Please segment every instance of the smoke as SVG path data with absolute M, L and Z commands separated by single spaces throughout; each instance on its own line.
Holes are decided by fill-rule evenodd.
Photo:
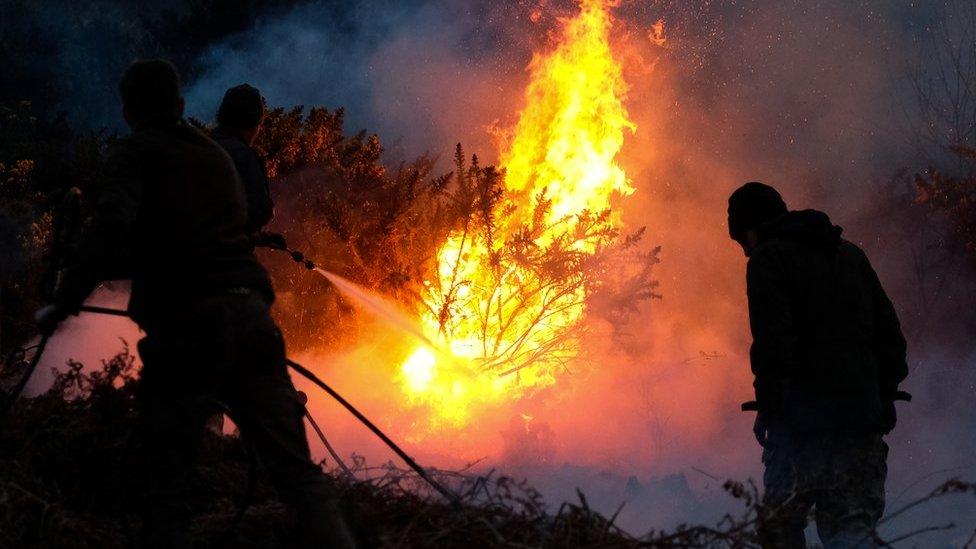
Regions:
M 4 68 L 0 81 L 0 102 L 30 101 L 36 114 L 48 117 L 63 114 L 74 128 L 124 130 L 117 88 L 120 75 L 131 62 L 140 58 L 164 57 L 171 59 L 186 80 L 195 77 L 197 57 L 204 48 L 250 27 L 263 17 L 274 17 L 300 0 L 275 0 L 245 2 L 173 0 L 148 0 L 139 2 L 48 0 L 37 2 L 26 0 L 0 0 L 0 62 Z
M 759 2 L 715 5 L 696 10 L 661 2 L 650 7 L 627 2 L 618 10 L 621 45 L 631 59 L 629 108 L 639 130 L 628 139 L 622 161 L 638 192 L 620 203 L 628 227 L 648 226 L 649 241 L 664 246 L 657 272 L 665 299 L 646 306 L 624 345 L 595 325 L 590 365 L 509 412 L 485 416 L 453 440 L 421 440 L 410 450 L 435 464 L 454 467 L 481 457 L 531 478 L 554 499 L 572 498 L 575 485 L 583 486 L 607 512 L 629 499 L 632 509 L 621 520 L 631 530 L 716 514 L 727 503 L 717 492 L 717 478 L 759 476 L 759 447 L 751 441 L 751 416 L 738 411 L 738 403 L 751 398 L 743 257 L 725 229 L 725 198 L 741 181 L 760 180 L 778 186 L 792 207 L 823 209 L 872 257 L 912 337 L 910 389 L 917 402 L 900 408 L 904 419 L 891 437 L 889 494 L 901 502 L 928 489 L 945 469 L 972 475 L 972 437 L 962 436 L 976 424 L 971 408 L 973 348 L 964 327 L 947 322 L 974 289 L 964 274 L 953 279 L 953 297 L 943 298 L 925 320 L 918 317 L 917 254 L 932 242 L 923 234 L 904 234 L 913 212 L 884 207 L 909 202 L 908 188 L 888 185 L 899 169 L 923 163 L 911 129 L 913 90 L 907 78 L 925 27 L 942 23 L 940 10 L 905 1 L 874 5 Z M 495 121 L 511 120 L 525 80 L 521 68 L 553 19 L 534 24 L 524 15 L 501 19 L 502 7 L 477 10 L 430 2 L 404 9 L 365 5 L 352 16 L 354 32 L 342 34 L 327 21 L 327 6 L 313 3 L 205 54 L 210 71 L 192 85 L 188 97 L 213 104 L 222 88 L 246 80 L 262 88 L 272 103 L 346 105 L 354 126 L 365 126 L 399 142 L 398 154 L 443 153 L 458 139 L 493 153 L 485 128 Z M 385 364 L 398 364 L 394 343 L 373 341 L 347 355 L 316 358 L 348 392 L 393 426 L 409 425 L 380 397 L 398 389 L 376 384 L 397 374 Z M 330 414 L 341 447 L 359 449 L 370 445 L 340 417 Z M 660 48 L 642 37 L 656 19 L 664 18 L 666 42 Z M 935 324 L 939 344 L 928 344 L 919 335 L 919 324 Z M 661 509 L 661 493 L 681 503 L 673 514 Z M 549 18 L 557 8 L 542 6 Z
M 652 371 L 700 352 L 720 354 L 707 367 L 688 367 L 678 375 L 677 386 L 690 388 L 697 413 L 711 416 L 704 424 L 716 427 L 691 454 L 694 463 L 716 462 L 718 476 L 742 475 L 759 459 L 749 431 L 751 417 L 738 413 L 724 397 L 749 398 L 748 345 L 744 292 L 744 256 L 728 239 L 724 224 L 725 198 L 742 181 L 759 180 L 778 186 L 792 208 L 821 208 L 846 229 L 844 236 L 865 248 L 899 311 L 910 342 L 910 375 L 905 387 L 917 397 L 911 405 L 899 405 L 903 420 L 887 441 L 891 444 L 889 494 L 901 504 L 950 474 L 973 476 L 972 439 L 961 434 L 976 427 L 976 415 L 969 404 L 976 378 L 973 366 L 972 313 L 963 309 L 976 295 L 971 271 L 959 261 L 938 267 L 932 265 L 941 252 L 936 235 L 926 232 L 911 206 L 907 178 L 894 179 L 903 187 L 888 185 L 902 168 L 915 169 L 933 160 L 917 148 L 913 122 L 914 91 L 906 75 L 919 68 L 915 44 L 924 39 L 923 27 L 942 24 L 938 10 L 894 2 L 882 6 L 832 2 L 815 4 L 754 2 L 691 13 L 663 13 L 664 21 L 675 21 L 666 51 L 650 77 L 632 91 L 630 104 L 636 120 L 646 129 L 629 142 L 624 165 L 634 166 L 638 192 L 624 207 L 625 217 L 632 224 L 645 224 L 664 249 L 659 274 L 665 299 L 649 311 L 644 336 L 649 343 Z M 937 515 L 927 511 L 916 517 L 920 524 Z
M 226 88 L 246 81 L 259 88 L 270 104 L 345 107 L 348 126 L 355 130 L 363 128 L 380 135 L 394 154 L 409 158 L 428 151 L 435 153 L 449 152 L 455 142 L 462 141 L 469 150 L 492 151 L 487 129 L 497 118 L 511 116 L 511 106 L 523 89 L 521 74 L 530 56 L 525 37 L 515 33 L 509 17 L 518 18 L 521 11 L 477 2 L 418 1 L 401 3 L 363 2 L 339 10 L 332 2 L 315 2 L 302 6 L 281 17 L 257 22 L 253 29 L 205 50 L 200 59 L 201 74 L 185 91 L 191 115 L 210 121 Z
M 959 438 L 976 424 L 971 407 L 973 347 L 963 328 L 942 328 L 974 289 L 965 274 L 953 279 L 953 297 L 941 299 L 925 319 L 919 318 L 918 287 L 917 253 L 926 253 L 930 235 L 905 233 L 913 211 L 886 207 L 909 202 L 907 187 L 888 186 L 898 170 L 929 161 L 915 143 L 911 73 L 925 30 L 943 23 L 941 7 L 904 1 L 865 5 L 838 1 L 818 3 L 776 2 L 715 3 L 697 9 L 671 3 L 624 3 L 617 11 L 621 50 L 626 51 L 631 89 L 627 105 L 639 128 L 626 142 L 622 162 L 638 192 L 619 204 L 628 227 L 648 226 L 649 241 L 664 248 L 657 272 L 665 299 L 646 306 L 625 342 L 613 339 L 606 327 L 594 323 L 590 365 L 561 380 L 557 390 L 540 393 L 506 413 L 487 414 L 452 440 L 416 440 L 410 451 L 440 466 L 459 466 L 482 457 L 529 477 L 554 499 L 571 498 L 577 484 L 595 496 L 590 500 L 611 512 L 621 500 L 632 502 L 622 521 L 631 530 L 717 515 L 724 504 L 716 478 L 759 476 L 759 448 L 751 441 L 751 416 L 738 411 L 738 403 L 751 398 L 743 256 L 725 229 L 725 198 L 741 181 L 760 180 L 778 186 L 792 207 L 823 209 L 873 258 L 912 338 L 910 389 L 917 401 L 901 410 L 905 419 L 889 440 L 892 447 L 889 492 L 902 500 L 925 490 L 945 468 L 972 475 L 972 437 Z M 520 103 L 529 53 L 542 45 L 557 16 L 572 11 L 572 3 L 508 5 L 431 1 L 392 6 L 364 3 L 336 18 L 330 3 L 313 2 L 207 50 L 201 58 L 204 69 L 186 93 L 195 115 L 209 119 L 224 88 L 247 80 L 263 90 L 271 104 L 346 106 L 350 125 L 378 132 L 398 158 L 425 152 L 445 154 L 457 140 L 488 159 L 496 152 L 487 128 L 509 125 Z M 396 395 L 397 343 L 386 336 L 339 356 L 309 357 L 386 425 L 407 434 L 413 419 L 398 416 L 382 395 Z M 363 439 L 363 431 L 321 404 L 341 448 L 386 453 Z M 657 47 L 645 35 L 659 17 L 665 20 L 665 43 Z M 925 344 L 919 324 L 934 324 L 939 344 Z M 662 509 L 661 493 L 681 503 L 673 514 Z M 537 6 L 542 10 L 539 23 L 528 17 Z
M 489 414 L 452 440 L 406 440 L 409 450 L 427 463 L 456 467 L 478 459 L 527 475 L 554 500 L 574 498 L 573 489 L 580 485 L 600 508 L 611 513 L 622 500 L 631 501 L 622 523 L 633 531 L 719 515 L 725 508 L 716 479 L 759 477 L 759 447 L 752 441 L 751 416 L 738 411 L 738 403 L 751 398 L 743 256 L 726 235 L 725 198 L 739 183 L 757 179 L 777 186 L 793 208 L 821 208 L 867 251 L 898 309 L 910 339 L 910 376 L 906 384 L 917 399 L 899 408 L 903 420 L 891 436 L 889 495 L 893 507 L 922 493 L 948 475 L 974 476 L 976 412 L 971 404 L 976 385 L 972 273 L 952 262 L 931 266 L 939 235 L 925 230 L 910 202 L 905 178 L 893 179 L 902 168 L 917 169 L 938 158 L 938 151 L 919 149 L 914 90 L 908 76 L 931 60 L 918 55 L 930 29 L 947 25 L 946 4 L 897 0 L 883 3 L 771 1 L 719 2 L 697 7 L 662 0 L 650 3 L 625 2 L 616 10 L 621 51 L 627 51 L 628 107 L 638 128 L 627 140 L 621 161 L 638 192 L 618 204 L 628 228 L 648 226 L 648 242 L 663 247 L 657 273 L 665 299 L 646 305 L 623 342 L 595 321 L 590 346 L 590 365 L 561 380 L 559 390 L 540 393 L 514 410 Z M 186 89 L 189 114 L 209 121 L 225 88 L 246 81 L 260 88 L 272 105 L 345 106 L 348 126 L 379 133 L 395 161 L 427 151 L 447 155 L 457 140 L 489 160 L 496 153 L 489 127 L 510 125 L 521 101 L 527 61 L 555 24 L 555 15 L 572 12 L 572 4 L 422 0 L 400 3 L 363 2 L 346 8 L 322 0 L 256 19 L 248 28 L 201 49 Z M 385 329 L 380 336 L 340 356 L 300 356 L 379 424 L 402 436 L 416 419 L 390 404 L 402 343 Z M 125 40 L 57 57 L 62 66 L 96 75 L 72 97 L 80 104 L 106 105 L 97 95 L 108 90 L 108 71 L 116 75 L 131 50 Z M 375 461 L 392 458 L 337 406 L 313 397 L 312 410 L 346 456 L 355 450 Z M 966 524 L 970 505 L 921 512 L 912 519 L 927 526 L 936 516 Z M 664 18 L 666 42 L 660 47 L 645 37 L 653 22 Z M 114 116 L 106 109 L 91 109 L 93 121 Z M 104 46 L 109 62 L 92 62 Z M 538 8 L 543 17 L 534 23 L 529 13 Z

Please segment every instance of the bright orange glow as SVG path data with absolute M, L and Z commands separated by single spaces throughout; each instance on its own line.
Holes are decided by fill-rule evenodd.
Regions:
M 423 284 L 426 309 L 420 318 L 425 332 L 442 350 L 419 345 L 400 366 L 401 386 L 411 404 L 429 408 L 429 428 L 458 427 L 468 423 L 478 407 L 517 399 L 528 391 L 553 384 L 579 352 L 579 328 L 586 314 L 586 288 L 569 273 L 569 283 L 554 285 L 550 276 L 514 256 L 504 244 L 519 235 L 532 240 L 528 248 L 544 250 L 558 244 L 582 257 L 594 253 L 599 243 L 588 227 L 609 227 L 619 222 L 614 215 L 595 216 L 609 209 L 611 197 L 634 192 L 616 158 L 623 144 L 625 131 L 634 129 L 622 102 L 627 88 L 608 40 L 612 22 L 607 1 L 581 0 L 579 15 L 561 22 L 561 36 L 549 52 L 535 55 L 529 66 L 530 82 L 525 93 L 525 105 L 499 160 L 504 170 L 504 197 L 496 209 L 499 234 L 485 235 L 478 231 L 459 231 L 449 236 L 437 255 L 438 270 Z M 541 195 L 552 203 L 541 213 L 534 207 Z

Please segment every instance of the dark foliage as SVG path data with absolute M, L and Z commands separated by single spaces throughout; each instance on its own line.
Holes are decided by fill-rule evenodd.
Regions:
M 957 173 L 949 174 L 934 168 L 916 175 L 914 180 L 917 190 L 916 202 L 927 205 L 936 210 L 943 212 L 948 219 L 948 242 L 951 246 L 968 254 L 972 260 L 976 261 L 976 148 L 959 145 L 949 148 L 958 159 L 961 167 Z
M 33 332 L 32 312 L 41 305 L 40 284 L 45 268 L 45 253 L 50 245 L 53 210 L 69 187 L 78 186 L 84 193 L 95 196 L 103 167 L 104 147 L 109 138 L 101 134 L 76 134 L 62 117 L 51 122 L 35 117 L 29 103 L 19 103 L 11 106 L 0 106 L 0 353 L 5 354 Z
M 129 480 L 139 461 L 138 437 L 134 435 L 135 360 L 126 346 L 120 354 L 87 373 L 78 362 L 71 362 L 45 394 L 19 402 L 0 428 L 0 547 L 126 547 L 138 525 L 136 486 Z M 582 492 L 577 503 L 564 503 L 553 512 L 536 491 L 522 481 L 490 473 L 482 477 L 463 472 L 433 472 L 462 497 L 457 507 L 443 501 L 414 474 L 390 464 L 369 468 L 361 458 L 353 457 L 353 479 L 333 471 L 334 479 L 366 547 L 756 547 L 755 526 L 762 511 L 755 485 L 726 481 L 725 492 L 741 503 L 741 513 L 724 517 L 715 527 L 685 525 L 670 532 L 654 530 L 639 538 L 615 528 L 614 517 L 606 517 L 590 508 Z M 240 524 L 234 524 L 251 470 L 248 450 L 238 437 L 209 432 L 202 451 L 198 486 L 191 502 L 197 516 L 192 528 L 200 546 L 289 547 L 291 518 L 268 486 L 260 466 L 256 470 L 257 485 Z M 930 494 L 890 513 L 887 522 L 933 499 L 955 494 L 976 494 L 976 485 L 953 479 L 934 489 Z M 956 525 L 939 525 L 899 535 L 899 541 L 935 529 L 946 529 Z

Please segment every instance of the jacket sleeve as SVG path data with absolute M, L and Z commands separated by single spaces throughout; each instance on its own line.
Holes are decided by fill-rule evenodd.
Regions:
M 85 221 L 78 246 L 78 252 L 66 269 L 54 299 L 56 305 L 69 312 L 76 312 L 100 280 L 126 277 L 129 269 L 127 258 L 131 257 L 129 242 L 134 222 L 138 214 L 143 193 L 142 170 L 141 163 L 132 143 L 124 140 L 109 153 L 104 185 L 89 218 Z
M 247 150 L 248 154 L 244 155 L 237 167 L 244 186 L 248 210 L 247 231 L 251 233 L 261 230 L 273 218 L 274 205 L 270 195 L 270 187 L 265 167 L 259 156 L 252 150 Z
M 781 410 L 784 397 L 785 381 L 795 369 L 797 336 L 786 272 L 781 262 L 775 255 L 768 252 L 752 256 L 747 267 L 747 290 L 751 331 L 753 336 L 751 351 L 751 364 L 755 379 L 754 384 L 759 410 L 763 412 L 775 412 Z
M 881 393 L 882 401 L 889 402 L 894 399 L 899 383 L 907 377 L 908 369 L 906 357 L 907 345 L 901 329 L 900 323 L 893 305 L 882 286 L 876 273 L 865 257 L 867 273 L 872 293 L 874 334 L 874 350 L 878 363 L 879 386 Z

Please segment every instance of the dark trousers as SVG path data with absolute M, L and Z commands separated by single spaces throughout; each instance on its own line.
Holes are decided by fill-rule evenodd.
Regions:
M 335 492 L 320 468 L 311 461 L 303 423 L 303 407 L 286 371 L 283 336 L 269 315 L 269 305 L 257 294 L 236 295 L 228 294 L 201 300 L 167 317 L 155 317 L 142 322 L 147 335 L 138 345 L 143 364 L 138 396 L 140 416 L 139 438 L 143 443 L 143 545 L 155 547 L 189 547 L 189 509 L 187 503 L 198 450 L 208 418 L 214 414 L 216 401 L 226 404 L 246 443 L 252 444 L 282 500 L 294 508 L 304 543 L 325 547 L 339 546 L 348 533 L 338 511 Z
M 880 434 L 863 432 L 817 433 L 800 434 L 774 431 L 770 434 L 763 452 L 765 493 L 763 499 L 764 512 L 759 525 L 759 533 L 763 548 L 807 548 L 804 536 L 808 513 L 813 509 L 818 532 L 825 549 L 875 548 L 873 533 L 884 510 L 884 485 L 887 471 L 886 462 L 888 449 Z

